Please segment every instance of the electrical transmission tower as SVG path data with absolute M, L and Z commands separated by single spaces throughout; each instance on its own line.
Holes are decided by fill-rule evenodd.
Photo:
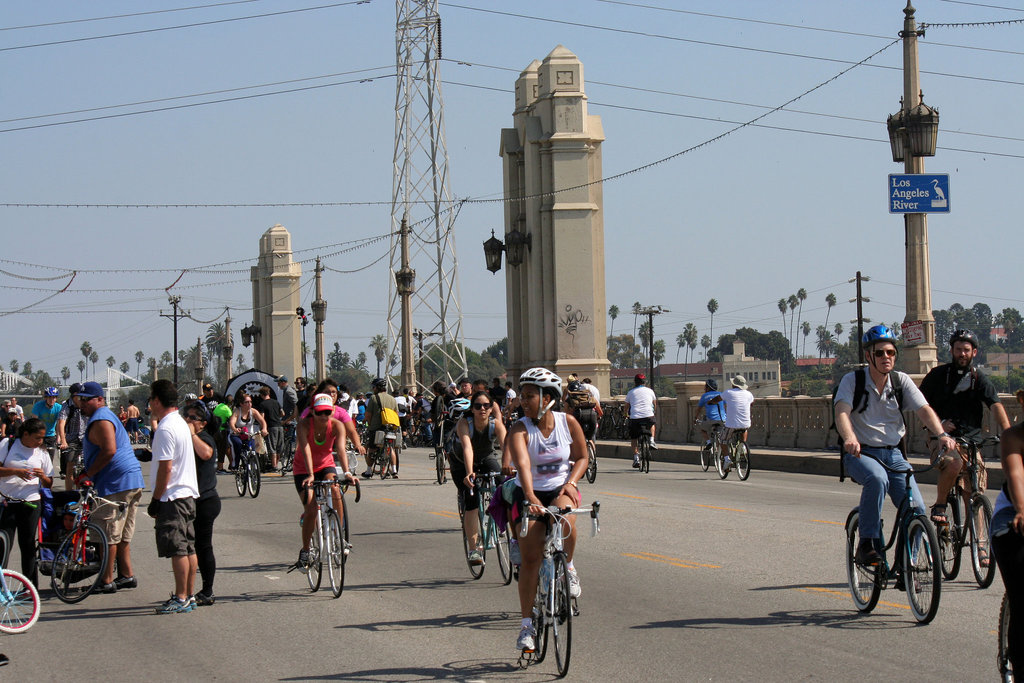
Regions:
M 439 338 L 433 356 L 438 361 L 445 376 L 461 375 L 467 372 L 462 330 L 462 314 L 459 296 L 456 253 L 453 229 L 458 210 L 448 187 L 449 160 L 446 145 L 439 64 L 441 56 L 441 20 L 437 10 L 437 0 L 396 0 L 396 60 L 397 78 L 390 265 L 395 278 L 389 285 L 388 336 L 388 369 L 392 358 L 401 359 L 401 384 L 411 386 L 416 384 L 415 362 L 412 343 L 413 325 Z M 420 283 L 415 283 L 416 269 L 420 274 Z

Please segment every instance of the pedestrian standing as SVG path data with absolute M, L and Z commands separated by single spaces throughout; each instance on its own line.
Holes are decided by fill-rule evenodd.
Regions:
M 216 469 L 216 460 L 213 456 L 216 451 L 215 441 L 212 431 L 216 429 L 205 403 L 200 400 L 186 406 L 184 417 L 192 433 L 192 445 L 194 450 L 199 496 L 196 503 L 195 532 L 195 545 L 199 575 L 201 579 L 201 589 L 195 594 L 196 604 L 200 606 L 213 605 L 215 600 L 213 587 L 216 570 L 216 562 L 213 547 L 213 530 L 214 522 L 221 510 L 221 502 L 217 492 Z

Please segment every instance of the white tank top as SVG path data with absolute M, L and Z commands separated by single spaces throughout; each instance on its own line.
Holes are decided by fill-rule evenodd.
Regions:
M 520 419 L 527 431 L 527 446 L 530 459 L 533 487 L 534 491 L 549 491 L 561 488 L 568 479 L 570 469 L 570 448 L 572 440 L 567 424 L 565 413 L 551 412 L 555 419 L 555 427 L 546 439 L 530 418 L 524 417 Z M 521 486 L 521 482 L 517 473 L 516 483 Z

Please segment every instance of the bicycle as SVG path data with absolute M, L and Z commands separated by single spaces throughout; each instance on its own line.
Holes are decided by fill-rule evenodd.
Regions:
M 479 505 L 476 512 L 479 520 L 479 535 L 478 548 L 484 561 L 481 565 L 475 565 L 469 562 L 468 555 L 471 550 L 469 538 L 466 534 L 463 523 L 466 511 L 464 497 L 461 491 L 458 497 L 458 507 L 463 539 L 464 554 L 472 577 L 475 581 L 482 577 L 486 564 L 487 550 L 493 550 L 497 556 L 504 585 L 510 585 L 513 575 L 509 552 L 511 535 L 508 527 L 499 532 L 495 520 L 486 512 L 497 490 L 499 477 L 503 476 L 498 472 L 476 473 L 474 485 L 479 495 Z
M 724 437 L 724 423 L 717 422 L 712 425 L 710 443 L 703 444 L 700 450 L 700 464 L 704 472 L 707 472 L 712 464 L 716 464 L 716 470 L 718 460 L 720 456 Z M 698 419 L 694 424 L 698 426 L 702 423 Z
M 40 612 L 40 598 L 36 588 L 26 576 L 12 569 L 4 569 L 0 573 L 0 632 L 12 634 L 27 631 L 38 619 Z M 8 533 L 4 530 L 0 530 L 0 555 L 6 564 L 12 542 Z
M 349 515 L 345 495 L 350 485 L 336 479 L 315 481 L 304 488 L 313 490 L 318 508 L 315 529 L 310 541 L 308 564 L 304 567 L 310 592 L 318 592 L 321 583 L 325 556 L 327 560 L 327 571 L 334 599 L 339 598 L 344 588 L 345 565 L 352 546 L 349 542 Z M 332 487 L 341 484 L 342 520 L 333 506 Z M 359 502 L 361 495 L 359 482 L 355 481 L 355 502 Z M 300 567 L 296 564 L 288 572 Z
M 998 637 L 997 664 L 1000 675 L 1000 680 L 1004 683 L 1013 683 L 1014 679 L 1014 674 L 1009 659 L 1009 635 L 1010 611 L 1008 597 L 1004 592 L 999 614 Z
M 928 516 L 914 507 L 911 477 L 933 468 L 899 470 L 892 468 L 870 454 L 861 452 L 861 457 L 871 457 L 889 472 L 905 473 L 906 494 L 897 512 L 897 517 L 887 544 L 880 551 L 881 559 L 877 564 L 865 565 L 855 560 L 859 527 L 859 506 L 852 509 L 845 523 L 847 576 L 852 597 L 859 612 L 868 613 L 877 605 L 881 590 L 888 587 L 888 582 L 893 580 L 895 589 L 905 589 L 913 616 L 920 624 L 930 623 L 937 613 L 941 594 L 941 580 L 940 575 L 941 559 L 936 531 Z M 891 567 L 886 558 L 886 550 L 895 549 L 895 559 Z
M 297 447 L 297 431 L 295 422 L 289 422 L 284 425 L 284 445 L 283 452 L 280 456 L 279 462 L 283 472 L 287 472 L 292 471 L 295 454 Z
M 744 430 L 734 429 L 727 435 L 725 446 L 728 452 L 724 456 L 721 450 L 715 460 L 716 468 L 721 479 L 727 478 L 730 471 L 735 468 L 740 481 L 746 481 L 750 473 L 750 452 L 749 447 L 742 437 Z
M 563 548 L 568 526 L 567 516 L 588 512 L 592 520 L 592 537 L 599 533 L 599 501 L 594 501 L 589 508 L 558 508 L 554 506 L 547 507 L 541 516 L 527 515 L 528 507 L 524 502 L 520 538 L 526 537 L 529 519 L 542 520 L 548 525 L 539 573 L 538 587 L 532 614 L 536 637 L 535 650 L 522 650 L 517 665 L 524 670 L 528 665 L 542 662 L 546 656 L 549 634 L 553 637 L 558 678 L 563 678 L 568 672 L 571 654 L 572 617 L 579 614 L 577 601 L 569 595 L 568 559 Z
M 118 509 L 118 519 L 126 513 L 127 503 L 107 500 L 97 495 L 93 486 L 86 484 L 79 492 L 79 503 L 74 513 L 75 518 L 71 529 L 58 544 L 51 563 L 40 562 L 40 573 L 50 576 L 51 588 L 61 601 L 70 604 L 79 602 L 89 595 L 100 583 L 109 560 L 109 547 L 106 535 L 102 528 L 90 521 L 92 512 L 104 505 L 115 505 Z
M 251 435 L 244 433 L 239 435 L 243 447 L 235 464 L 235 484 L 238 495 L 243 498 L 247 491 L 252 498 L 258 497 L 261 487 L 261 470 L 259 457 L 254 449 Z
M 370 456 L 370 468 L 371 476 L 378 473 L 382 480 L 387 478 L 392 475 L 391 468 L 392 457 L 394 454 L 395 462 L 394 474 L 397 475 L 397 468 L 398 462 L 396 448 L 396 444 L 398 437 L 398 431 L 390 431 L 380 430 L 377 434 L 383 434 L 382 443 L 376 444 Z
M 640 465 L 639 469 L 641 473 L 649 473 L 650 469 L 650 456 L 652 436 L 649 431 L 646 431 L 638 437 L 638 456 Z
M 1000 442 L 998 437 L 991 436 L 978 439 L 967 437 L 956 437 L 957 443 L 965 448 L 968 455 L 965 472 L 961 473 L 947 497 L 947 506 L 949 523 L 936 525 L 942 563 L 942 574 L 948 580 L 955 579 L 960 569 L 962 552 L 965 546 L 969 546 L 972 567 L 975 579 L 981 589 L 989 587 L 994 579 L 996 566 L 990 550 L 989 535 L 992 512 L 992 504 L 979 488 L 980 448 Z M 970 514 L 963 521 L 962 500 L 966 490 L 972 491 L 968 505 Z
M 588 465 L 585 473 L 587 481 L 592 484 L 595 482 L 598 469 L 598 465 L 596 447 L 592 440 L 587 440 Z

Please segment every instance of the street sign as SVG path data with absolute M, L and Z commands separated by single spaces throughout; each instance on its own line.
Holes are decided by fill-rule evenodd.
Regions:
M 949 174 L 890 174 L 888 177 L 889 213 L 949 213 Z
M 924 342 L 924 325 L 922 321 L 914 321 L 912 322 L 904 322 L 901 326 L 903 342 L 907 345 L 916 345 Z

